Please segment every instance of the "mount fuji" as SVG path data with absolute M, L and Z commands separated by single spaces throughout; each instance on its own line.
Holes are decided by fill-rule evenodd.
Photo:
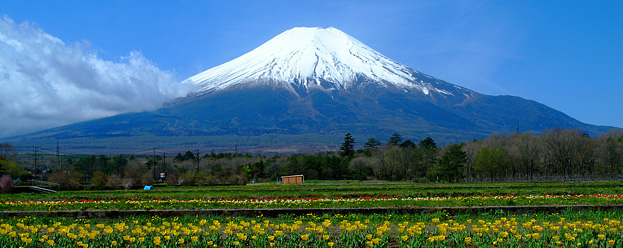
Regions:
M 209 148 L 225 150 L 237 144 L 253 152 L 304 152 L 335 149 L 345 133 L 352 133 L 360 143 L 371 137 L 384 140 L 396 132 L 409 139 L 419 140 L 429 136 L 441 144 L 483 138 L 494 132 L 508 133 L 529 131 L 538 132 L 556 127 L 580 129 L 592 135 L 604 132 L 609 128 L 582 123 L 558 111 L 536 102 L 512 96 L 488 96 L 444 81 L 414 70 L 383 55 L 336 28 L 295 28 L 282 33 L 255 49 L 231 61 L 186 79 L 182 83 L 195 85 L 198 90 L 189 96 L 175 100 L 154 111 L 126 114 L 64 126 L 14 138 L 10 141 L 20 144 L 40 144 L 60 140 L 71 149 L 98 150 L 127 150 L 158 147 L 164 149 Z
M 394 87 L 403 89 L 419 91 L 427 95 L 431 91 L 448 95 L 453 94 L 439 88 L 444 83 L 437 80 L 430 80 L 424 81 L 419 78 L 432 78 L 411 69 L 386 57 L 338 29 L 332 28 L 325 29 L 317 28 L 294 28 L 277 36 L 256 49 L 238 58 L 189 78 L 186 82 L 198 85 L 202 93 L 208 93 L 233 87 L 246 87 L 263 86 L 282 87 L 296 93 L 302 90 L 307 91 L 317 89 L 328 91 L 337 90 L 347 90 L 354 87 L 355 83 L 364 79 L 369 83 L 384 87 Z M 461 89 L 461 94 L 472 94 L 469 90 Z

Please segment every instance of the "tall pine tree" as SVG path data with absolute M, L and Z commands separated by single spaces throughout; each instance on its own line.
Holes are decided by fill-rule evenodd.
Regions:
M 345 157 L 350 157 L 354 156 L 355 152 L 354 147 L 355 140 L 352 136 L 351 133 L 347 133 L 344 138 L 344 141 L 341 146 L 340 149 L 342 151 L 342 155 Z

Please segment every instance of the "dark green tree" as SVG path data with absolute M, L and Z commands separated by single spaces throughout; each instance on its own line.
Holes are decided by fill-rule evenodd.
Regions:
M 496 177 L 503 177 L 507 168 L 510 164 L 510 160 L 506 149 L 502 147 L 490 148 L 484 147 L 476 154 L 474 164 L 474 169 L 476 173 L 480 175 L 484 175 L 488 176 L 493 181 Z
M 195 158 L 195 153 L 194 155 L 191 151 L 187 151 L 183 156 L 183 161 L 188 160 L 194 160 Z
M 340 149 L 342 151 L 342 155 L 345 157 L 352 157 L 355 153 L 354 146 L 355 140 L 350 133 L 347 133 L 344 138 L 344 141 L 341 146 Z
M 182 153 L 178 153 L 174 158 L 174 160 L 178 161 L 182 161 L 184 160 L 182 155 L 180 154 Z
M 125 170 L 125 169 L 128 164 L 128 160 L 122 155 L 115 155 L 117 156 L 113 156 L 113 161 L 114 173 L 121 176 Z
M 440 177 L 445 179 L 449 182 L 456 182 L 462 178 L 462 168 L 466 165 L 467 161 L 467 154 L 461 149 L 463 144 L 454 144 L 449 146 L 438 161 L 439 167 L 439 171 Z
M 424 138 L 426 139 L 420 141 L 419 143 L 419 147 L 426 148 L 435 148 L 437 147 L 436 144 L 432 138 L 428 137 Z
M 0 160 L 7 161 L 14 161 L 17 156 L 17 152 L 13 145 L 12 145 L 8 143 L 0 143 Z
M 432 138 L 428 137 L 425 139 L 420 141 L 417 149 L 416 150 L 416 155 L 417 157 L 415 165 L 416 165 L 416 177 L 422 177 L 426 175 L 426 171 L 431 170 L 433 173 L 439 154 L 440 148 L 438 148 Z
M 76 172 L 78 172 L 82 174 L 88 179 L 90 179 L 94 171 L 97 164 L 97 157 L 94 155 L 86 157 L 82 158 L 81 158 L 74 164 L 74 168 Z
M 395 146 L 401 144 L 403 139 L 401 135 L 395 132 L 394 132 L 390 138 L 388 144 L 388 145 L 393 146 Z
M 365 151 L 366 150 L 370 150 L 375 149 L 381 146 L 382 144 L 381 142 L 377 140 L 373 137 L 368 140 L 364 146 Z
M 265 174 L 264 176 L 265 165 L 264 163 L 261 159 L 257 162 L 255 162 L 249 166 L 250 177 L 254 178 L 252 179 L 260 178 L 264 178 Z
M 408 148 L 413 149 L 416 147 L 415 143 L 410 140 L 407 140 L 403 142 L 400 145 L 400 147 L 404 148 Z

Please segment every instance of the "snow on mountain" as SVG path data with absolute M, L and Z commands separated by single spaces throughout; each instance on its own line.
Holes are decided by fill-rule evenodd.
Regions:
M 388 58 L 345 33 L 335 28 L 306 28 L 300 27 L 285 31 L 257 48 L 231 61 L 198 74 L 189 78 L 184 82 L 197 85 L 201 93 L 206 93 L 226 89 L 233 86 L 250 86 L 258 84 L 284 87 L 295 92 L 293 85 L 299 88 L 319 88 L 327 90 L 341 90 L 350 88 L 362 76 L 372 82 L 385 86 L 395 86 L 399 88 L 414 89 L 428 95 L 432 90 L 447 95 L 454 94 L 432 84 L 441 84 L 428 76 L 413 70 Z

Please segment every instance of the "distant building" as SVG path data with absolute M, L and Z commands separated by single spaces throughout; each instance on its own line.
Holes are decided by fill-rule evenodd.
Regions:
M 281 177 L 282 181 L 282 184 L 303 184 L 304 180 L 304 176 L 302 175 L 291 175 L 289 176 L 283 176 Z

